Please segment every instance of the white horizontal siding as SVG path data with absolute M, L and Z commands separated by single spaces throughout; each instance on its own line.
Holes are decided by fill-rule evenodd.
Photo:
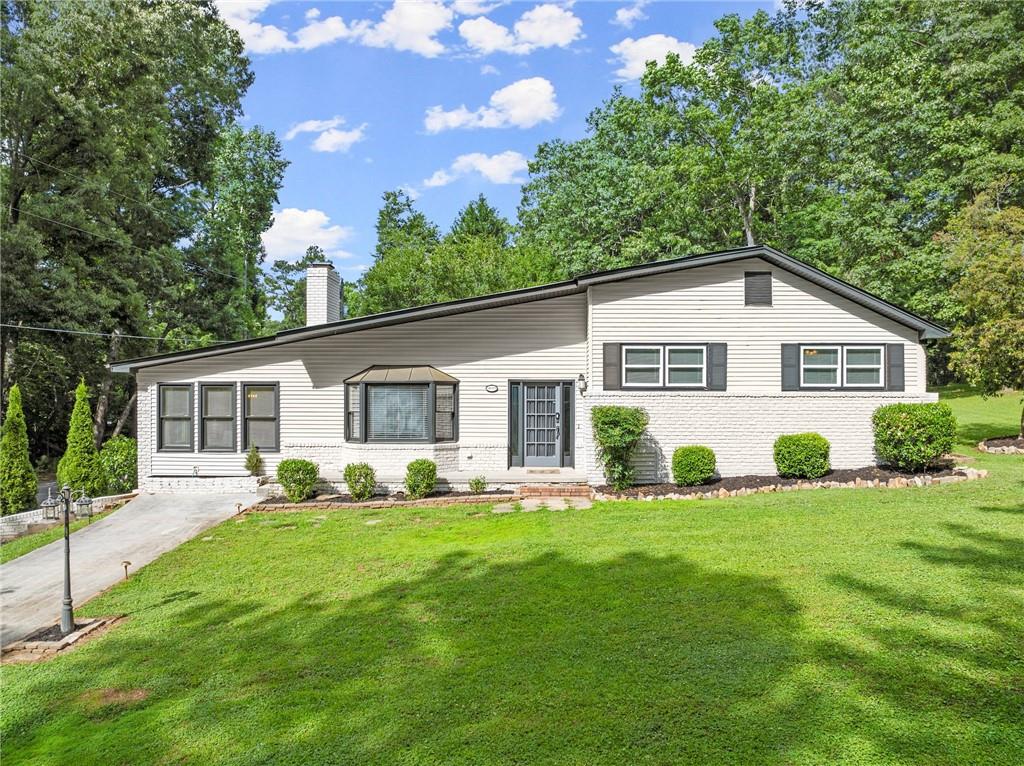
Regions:
M 475 465 L 504 464 L 507 439 L 507 384 L 510 379 L 574 379 L 586 370 L 586 296 L 575 295 L 526 304 L 487 309 L 471 313 L 358 332 L 144 369 L 138 373 L 139 405 L 140 476 L 190 475 L 196 466 L 201 476 L 227 476 L 245 473 L 239 422 L 237 453 L 158 452 L 155 444 L 157 384 L 173 382 L 278 382 L 280 386 L 280 434 L 283 453 L 263 455 L 271 473 L 281 456 L 306 455 L 321 460 L 321 471 L 336 474 L 342 462 L 382 453 L 377 445 L 344 445 L 344 379 L 372 365 L 432 365 L 459 379 L 459 466 L 467 471 Z M 416 452 L 416 458 L 436 450 L 431 444 L 394 450 L 406 462 L 407 453 Z M 498 386 L 497 393 L 486 392 L 488 385 Z M 393 471 L 397 466 L 380 466 Z
M 925 356 L 915 331 L 892 321 L 812 283 L 758 259 L 733 262 L 598 285 L 590 287 L 591 376 L 598 390 L 603 384 L 603 344 L 607 342 L 723 342 L 728 344 L 728 390 L 711 395 L 777 393 L 781 388 L 781 343 L 903 343 L 905 352 L 905 384 L 907 394 L 925 392 Z M 773 306 L 744 306 L 744 271 L 771 271 L 773 275 Z

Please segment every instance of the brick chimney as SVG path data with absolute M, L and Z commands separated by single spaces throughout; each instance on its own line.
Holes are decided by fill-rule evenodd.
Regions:
M 313 326 L 337 321 L 341 318 L 342 300 L 342 284 L 339 276 L 331 263 L 315 263 L 308 266 L 306 281 L 306 326 Z

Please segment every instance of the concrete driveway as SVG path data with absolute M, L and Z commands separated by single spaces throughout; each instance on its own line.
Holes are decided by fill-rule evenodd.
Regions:
M 240 493 L 236 495 L 141 495 L 109 515 L 71 535 L 71 580 L 74 603 L 77 607 L 123 578 L 122 560 L 131 560 L 130 573 L 210 527 L 234 515 L 239 502 L 244 509 L 257 500 L 256 494 Z M 7 645 L 59 619 L 63 588 L 63 538 L 0 566 L 0 645 Z

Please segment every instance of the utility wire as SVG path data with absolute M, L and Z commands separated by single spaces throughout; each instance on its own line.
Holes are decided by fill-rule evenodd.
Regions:
M 155 251 L 141 247 L 129 242 L 125 242 L 63 222 L 27 211 L 13 206 L 11 209 L 28 216 L 96 237 L 103 240 L 134 249 L 147 254 L 153 254 Z M 210 266 L 197 265 L 200 270 L 216 274 L 239 281 L 242 279 L 237 275 L 215 269 Z
M 165 341 L 169 339 L 165 336 L 156 336 L 138 335 L 119 333 L 109 333 L 94 331 L 75 330 L 64 328 L 57 328 L 43 327 L 6 323 L 0 323 L 0 327 L 12 328 L 22 330 L 29 330 L 65 334 L 95 336 L 112 337 L 116 336 L 122 338 L 160 340 Z M 222 343 L 230 341 L 212 340 L 211 343 Z M 198 338 L 187 338 L 191 341 L 193 340 L 198 341 L 203 340 Z

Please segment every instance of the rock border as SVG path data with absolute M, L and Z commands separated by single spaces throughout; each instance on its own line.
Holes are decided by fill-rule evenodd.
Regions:
M 982 440 L 977 445 L 977 449 L 980 451 L 991 454 L 1024 454 L 1024 448 L 1017 447 L 1013 445 L 990 447 L 985 443 L 989 440 Z
M 935 477 L 925 474 L 909 477 L 895 477 L 883 482 L 879 479 L 867 480 L 858 478 L 850 482 L 822 481 L 801 481 L 794 484 L 774 484 L 753 488 L 741 488 L 733 490 L 720 489 L 703 492 L 657 494 L 622 495 L 614 493 L 595 493 L 595 500 L 635 500 L 644 501 L 667 500 L 691 500 L 712 499 L 781 492 L 823 489 L 883 488 L 889 489 L 947 484 L 980 479 L 988 476 L 988 470 L 958 466 L 954 469 L 961 473 Z
M 34 638 L 50 628 L 41 629 L 24 639 L 10 644 L 2 648 L 2 663 L 31 663 L 47 660 L 63 652 L 69 651 L 89 638 L 95 637 L 122 620 L 124 615 L 106 617 L 82 618 L 79 629 L 57 640 L 38 640 Z

